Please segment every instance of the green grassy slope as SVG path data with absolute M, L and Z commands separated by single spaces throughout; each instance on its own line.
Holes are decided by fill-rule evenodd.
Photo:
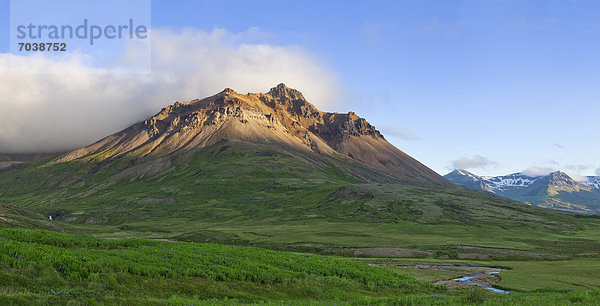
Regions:
M 397 184 L 377 184 L 364 182 L 346 171 L 344 164 L 339 161 L 317 160 L 309 156 L 257 145 L 222 142 L 192 154 L 181 154 L 158 160 L 117 159 L 102 163 L 93 162 L 94 158 L 47 166 L 48 159 L 30 164 L 23 168 L 0 173 L 0 200 L 21 208 L 52 216 L 66 229 L 106 237 L 140 237 L 204 242 L 209 241 L 270 247 L 328 252 L 334 247 L 397 247 L 414 248 L 452 256 L 473 252 L 483 256 L 498 254 L 505 257 L 546 257 L 551 254 L 575 255 L 600 251 L 600 218 L 547 210 L 476 192 L 457 189 L 436 189 Z M 466 251 L 464 245 L 487 247 L 482 249 Z
M 0 228 L 31 228 L 51 230 L 56 231 L 60 231 L 60 227 L 57 226 L 47 218 L 43 216 L 33 213 L 25 211 L 4 203 L 0 203 Z
M 444 292 L 443 288 L 437 288 L 409 277 L 357 262 L 345 261 L 327 256 L 300 255 L 248 247 L 239 247 L 214 244 L 197 244 L 143 241 L 136 239 L 106 241 L 93 238 L 35 230 L 11 229 L 0 229 L 0 302 L 28 302 L 64 303 L 68 301 L 111 303 L 153 303 L 182 302 L 187 299 L 192 300 L 233 298 L 242 301 L 257 301 L 275 299 L 321 299 L 325 300 L 386 297 L 427 292 Z
M 600 211 L 599 190 L 585 190 L 577 189 L 569 191 L 559 190 L 555 187 L 549 186 L 543 180 L 538 183 L 536 183 L 524 190 L 518 190 L 512 193 L 504 195 L 509 198 L 541 207 L 586 213 L 595 213 Z
M 502 262 L 502 265 L 510 267 L 513 269 L 502 272 L 502 280 L 499 285 L 512 290 L 527 291 L 550 289 L 575 290 L 596 290 L 600 289 L 600 266 L 597 258 L 580 258 L 582 259 L 555 261 L 515 262 Z

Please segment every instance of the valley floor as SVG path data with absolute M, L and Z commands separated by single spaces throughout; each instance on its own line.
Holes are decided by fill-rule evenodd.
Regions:
M 515 261 L 442 259 L 430 257 L 418 258 L 395 258 L 345 257 L 274 251 L 245 246 L 232 246 L 208 243 L 182 243 L 136 239 L 110 240 L 31 229 L 0 229 L 0 304 L 164 304 L 187 305 L 220 304 L 383 304 L 418 305 L 441 304 L 526 305 L 600 304 L 600 269 L 597 258 L 581 258 L 546 261 L 527 260 Z M 498 294 L 478 287 L 454 285 L 450 279 L 490 270 L 482 267 L 499 267 L 506 268 L 489 284 L 513 291 L 508 294 Z

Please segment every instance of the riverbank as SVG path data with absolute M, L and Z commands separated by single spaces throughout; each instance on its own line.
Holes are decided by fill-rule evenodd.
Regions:
M 398 273 L 411 275 L 417 279 L 438 285 L 444 285 L 452 289 L 456 289 L 474 287 L 453 280 L 455 279 L 476 274 L 495 272 L 499 272 L 475 277 L 470 280 L 476 283 L 509 291 L 524 292 L 531 292 L 549 290 L 564 292 L 571 290 L 600 290 L 600 267 L 597 263 L 598 258 L 580 258 L 565 260 L 543 261 L 496 261 L 452 259 L 448 260 L 430 258 L 414 259 L 388 258 L 356 258 L 352 260 L 362 261 L 394 271 Z

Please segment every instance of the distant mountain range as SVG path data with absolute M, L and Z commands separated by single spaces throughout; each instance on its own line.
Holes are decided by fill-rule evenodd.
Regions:
M 590 176 L 583 181 L 576 181 L 564 172 L 557 171 L 544 176 L 530 176 L 520 173 L 515 173 L 503 176 L 489 177 L 479 176 L 465 170 L 455 170 L 444 177 L 456 184 L 463 185 L 470 189 L 482 191 L 541 207 L 595 214 L 600 213 L 600 177 Z

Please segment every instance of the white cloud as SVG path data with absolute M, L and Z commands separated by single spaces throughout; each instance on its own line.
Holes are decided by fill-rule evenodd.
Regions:
M 522 174 L 530 176 L 545 176 L 551 173 L 556 171 L 555 169 L 547 167 L 531 167 L 521 171 Z
M 229 86 L 242 93 L 249 92 L 265 91 L 282 82 L 289 86 L 301 90 L 309 100 L 321 108 L 331 108 L 337 97 L 338 85 L 334 75 L 322 67 L 312 54 L 297 46 L 276 46 L 264 44 L 250 44 L 244 43 L 245 36 L 257 37 L 256 28 L 252 28 L 249 33 L 233 34 L 221 29 L 216 29 L 209 33 L 191 29 L 185 29 L 178 33 L 165 30 L 158 30 L 152 32 L 153 52 L 153 70 L 161 72 L 168 71 L 180 84 L 184 94 L 194 98 L 203 95 L 212 94 Z
M 384 125 L 377 128 L 381 130 L 385 137 L 386 136 L 390 135 L 406 140 L 417 140 L 421 139 L 419 136 L 410 131 L 409 130 L 394 126 Z
M 92 68 L 87 62 L 86 55 L 70 54 L 59 59 L 36 56 L 18 56 L 0 53 L 0 152 L 49 151 L 63 150 L 83 146 L 117 131 L 158 111 L 163 107 L 176 101 L 207 97 L 229 87 L 242 93 L 251 92 L 264 92 L 281 82 L 302 91 L 308 99 L 322 109 L 329 110 L 337 99 L 338 87 L 336 76 L 323 66 L 312 54 L 297 46 L 280 46 L 247 42 L 259 40 L 267 35 L 254 27 L 246 32 L 234 34 L 220 28 L 209 32 L 192 29 L 185 29 L 178 32 L 164 29 L 154 30 L 152 34 L 153 54 L 152 73 L 147 75 L 127 74 L 118 69 Z M 132 59 L 131 52 L 124 52 L 122 60 Z
M 563 167 L 567 170 L 571 171 L 575 171 L 578 173 L 594 169 L 591 167 L 593 166 L 585 165 L 566 165 Z
M 546 167 L 530 167 L 520 172 L 525 175 L 534 176 L 545 176 L 553 172 L 555 172 L 559 169 L 564 169 L 569 176 L 576 181 L 581 182 L 589 180 L 586 175 L 580 174 L 583 172 L 592 169 L 592 166 L 582 165 L 564 165 L 561 167 L 556 168 Z M 599 168 L 596 172 L 600 172 Z M 560 164 L 556 163 L 557 167 Z
M 583 175 L 582 176 L 582 172 L 588 172 L 593 170 L 593 167 L 589 165 L 565 165 L 564 167 L 571 178 L 572 178 L 576 181 L 581 182 L 587 181 L 588 180 L 587 176 Z
M 598 169 L 597 168 L 595 172 L 597 176 L 600 176 L 600 168 L 599 168 Z
M 578 174 L 568 173 L 568 174 L 571 178 L 577 182 L 583 182 L 588 181 L 588 178 L 585 176 L 583 176 Z
M 452 165 L 454 169 L 467 169 L 480 168 L 484 168 L 491 165 L 494 165 L 495 163 L 487 158 L 480 155 L 476 155 L 471 158 L 467 157 L 462 157 L 452 162 Z
M 550 159 L 545 162 L 541 164 L 545 164 L 553 166 L 558 166 L 561 164 L 555 160 L 551 159 Z

